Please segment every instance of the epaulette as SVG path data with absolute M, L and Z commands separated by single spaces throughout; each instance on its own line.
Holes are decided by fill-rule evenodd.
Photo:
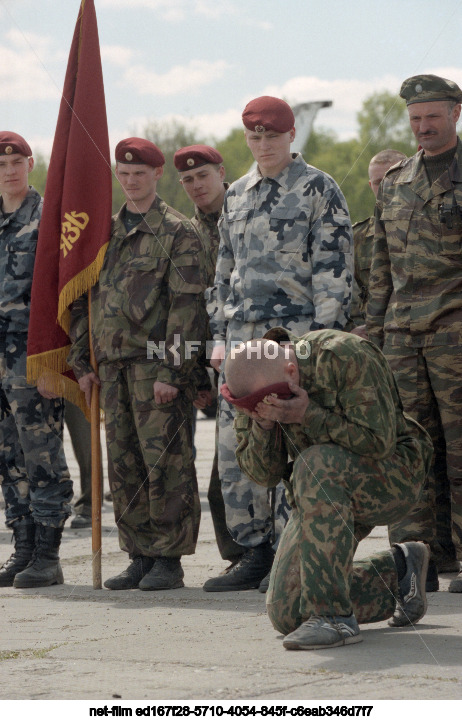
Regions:
M 353 230 L 354 229 L 360 226 L 369 222 L 371 216 L 369 216 L 365 219 L 360 221 L 355 222 L 352 226 Z

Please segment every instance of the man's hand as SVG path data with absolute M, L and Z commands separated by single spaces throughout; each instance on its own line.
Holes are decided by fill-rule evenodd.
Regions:
M 225 357 L 225 345 L 221 345 L 213 348 L 212 354 L 210 360 L 210 364 L 215 370 L 219 372 Z
M 260 419 L 287 424 L 294 423 L 302 423 L 307 408 L 309 404 L 309 398 L 307 392 L 302 388 L 293 382 L 289 382 L 289 387 L 294 396 L 293 398 L 286 400 L 280 399 L 270 395 L 266 397 L 265 402 L 260 402 L 256 407 L 257 416 L 256 420 L 261 423 Z
M 196 409 L 201 410 L 208 406 L 212 404 L 212 394 L 210 390 L 198 390 L 196 398 L 193 402 L 193 405 Z
M 153 386 L 155 402 L 159 405 L 169 402 L 175 399 L 179 392 L 178 388 L 174 387 L 169 384 L 158 381 L 155 381 Z
M 240 408 L 239 410 L 256 422 L 262 429 L 266 430 L 270 430 L 274 427 L 275 423 L 274 421 L 266 420 L 262 418 L 257 412 L 253 412 L 248 409 Z
M 88 407 L 91 407 L 91 398 L 92 388 L 93 384 L 100 386 L 101 384 L 100 380 L 96 373 L 91 372 L 81 377 L 78 381 L 80 389 L 84 392 L 86 401 Z
M 37 389 L 40 394 L 43 397 L 50 400 L 60 397 L 57 393 L 51 391 L 46 389 L 46 376 L 41 376 L 37 383 Z
M 367 340 L 368 338 L 367 328 L 366 325 L 361 325 L 351 330 L 351 333 L 360 337 Z

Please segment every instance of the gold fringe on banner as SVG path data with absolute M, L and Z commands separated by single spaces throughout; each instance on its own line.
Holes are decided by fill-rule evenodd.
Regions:
M 66 360 L 71 346 L 69 345 L 62 348 L 27 357 L 27 382 L 33 385 L 38 385 L 40 382 L 40 387 L 77 405 L 83 412 L 90 422 L 90 410 L 86 404 L 85 397 L 77 382 L 61 374 L 71 369 Z
M 94 261 L 88 266 L 75 275 L 62 289 L 59 296 L 58 307 L 58 316 L 57 321 L 66 333 L 69 334 L 70 318 L 70 313 L 69 308 L 74 301 L 85 293 L 91 287 L 97 282 L 100 273 L 107 247 L 109 243 L 107 241 L 100 249 Z

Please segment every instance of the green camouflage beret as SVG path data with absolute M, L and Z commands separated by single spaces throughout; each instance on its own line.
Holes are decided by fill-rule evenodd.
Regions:
M 419 75 L 408 78 L 402 84 L 400 91 L 400 97 L 405 98 L 407 106 L 414 103 L 456 99 L 457 103 L 462 101 L 462 91 L 456 83 L 450 80 L 434 75 L 429 74 L 427 75 Z

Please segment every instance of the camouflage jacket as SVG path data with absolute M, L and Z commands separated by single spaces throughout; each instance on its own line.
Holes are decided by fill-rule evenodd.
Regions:
M 361 325 L 365 323 L 367 302 L 369 293 L 369 279 L 372 260 L 372 255 L 375 221 L 375 217 L 373 216 L 365 220 L 357 223 L 353 224 L 354 248 L 354 273 L 353 296 L 351 304 L 350 316 L 356 325 Z
M 312 328 L 331 327 L 341 329 L 347 324 L 351 293 L 353 263 L 351 225 L 344 197 L 331 177 L 307 164 L 298 153 L 289 165 L 275 178 L 262 177 L 258 167 L 231 185 L 225 196 L 223 212 L 219 222 L 220 240 L 215 281 L 216 292 L 208 295 L 207 309 L 209 313 L 214 340 L 225 340 L 227 322 L 232 318 L 238 322 L 257 322 L 271 318 L 312 317 Z
M 290 473 L 288 458 L 297 458 L 300 452 L 313 445 L 334 443 L 354 453 L 376 459 L 385 459 L 396 453 L 410 466 L 420 461 L 427 469 L 432 453 L 432 442 L 425 430 L 404 412 L 393 376 L 386 359 L 375 345 L 354 335 L 332 330 L 311 331 L 299 338 L 278 327 L 265 335 L 276 341 L 289 340 L 295 345 L 300 373 L 300 386 L 308 392 L 309 404 L 302 424 L 276 424 L 271 431 L 265 431 L 243 413 L 237 412 L 235 427 L 238 441 L 237 458 L 241 469 L 257 483 L 270 487 L 276 485 L 281 477 L 287 480 Z
M 0 335 L 7 333 L 27 333 L 29 322 L 31 291 L 39 224 L 41 216 L 43 202 L 38 192 L 30 186 L 29 191 L 19 209 L 5 217 L 0 202 Z
M 195 205 L 195 214 L 191 220 L 196 230 L 203 240 L 204 248 L 206 256 L 207 282 L 207 288 L 213 286 L 215 277 L 216 267 L 220 238 L 218 228 L 218 221 L 221 215 L 221 211 L 206 214 Z M 225 189 L 229 189 L 229 183 L 224 183 Z
M 182 385 L 195 368 L 196 360 L 193 352 L 190 360 L 185 355 L 184 341 L 203 341 L 206 336 L 207 319 L 204 300 L 205 278 L 205 263 L 202 245 L 190 221 L 157 197 L 140 224 L 127 234 L 123 221 L 124 206 L 113 219 L 111 237 L 98 282 L 92 290 L 92 339 L 97 363 L 114 362 L 147 361 L 147 342 L 152 341 L 157 349 L 152 354 L 152 362 L 159 365 L 157 380 L 174 385 Z M 86 297 L 81 297 L 72 306 L 70 335 L 73 343 L 68 360 L 78 378 L 92 370 L 89 361 Z
M 459 139 L 453 163 L 431 186 L 422 160 L 423 151 L 391 168 L 385 176 L 379 191 L 376 213 L 377 218 L 369 292 L 370 298 L 367 310 L 367 323 L 369 338 L 381 346 L 385 336 L 390 344 L 417 347 L 435 345 L 460 344 L 462 340 L 462 144 Z

